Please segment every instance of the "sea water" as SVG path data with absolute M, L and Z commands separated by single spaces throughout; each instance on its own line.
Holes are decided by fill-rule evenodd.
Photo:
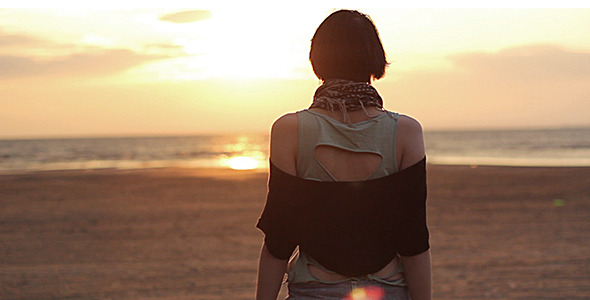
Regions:
M 505 130 L 426 132 L 425 137 L 428 158 L 430 163 L 439 164 L 482 165 L 527 166 L 590 166 L 590 128 L 567 128 L 569 129 L 533 130 Z
M 232 134 L 210 135 L 143 137 L 89 138 L 35 139 L 0 140 L 0 172 L 5 173 L 34 170 L 98 169 L 107 168 L 125 169 L 171 167 L 200 168 L 268 168 L 268 134 L 253 133 L 251 134 Z M 535 166 L 590 166 L 590 128 L 570 128 L 568 129 L 532 130 L 449 131 L 426 131 L 425 136 L 428 162 L 435 164 Z

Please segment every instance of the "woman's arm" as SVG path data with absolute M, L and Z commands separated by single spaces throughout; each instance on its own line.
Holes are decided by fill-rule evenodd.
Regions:
M 404 169 L 414 164 L 424 158 L 425 152 L 423 133 L 422 127 L 418 121 L 408 116 L 401 115 L 398 125 L 398 133 L 397 146 L 400 169 Z M 428 250 L 420 254 L 413 256 L 402 256 L 401 258 L 404 271 L 410 294 L 413 300 L 431 300 L 431 262 L 430 251 Z
M 272 126 L 270 144 L 270 156 L 273 164 L 282 170 L 292 175 L 296 175 L 296 164 L 298 140 L 298 120 L 296 114 L 287 114 L 278 119 Z M 263 242 L 259 260 L 258 275 L 256 294 L 256 300 L 264 300 L 268 299 L 275 300 L 280 290 L 283 278 L 287 268 L 288 260 L 284 260 L 274 257 L 268 250 Z
M 298 118 L 296 113 L 291 113 L 282 116 L 274 122 L 271 130 L 270 145 L 270 159 L 276 167 L 291 175 L 296 176 L 296 166 L 298 147 Z
M 418 121 L 411 117 L 404 115 L 400 115 L 398 126 L 396 142 L 396 158 L 398 162 L 399 170 L 402 170 L 413 165 L 423 159 L 425 155 L 425 147 L 422 126 Z
M 288 260 L 282 260 L 275 257 L 269 252 L 265 244 L 263 243 L 259 259 L 258 276 L 256 294 L 256 300 L 276 300 L 278 293 L 279 293 L 283 278 L 286 271 Z
M 401 256 L 401 260 L 404 270 L 405 277 L 412 300 L 430 300 L 432 296 L 431 291 L 432 290 L 431 283 L 431 264 L 430 249 L 420 254 L 413 256 Z

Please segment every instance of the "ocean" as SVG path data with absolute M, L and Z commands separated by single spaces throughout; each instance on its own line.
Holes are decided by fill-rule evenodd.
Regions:
M 128 137 L 0 140 L 0 173 L 47 170 L 160 168 L 165 167 L 204 168 L 262 169 L 268 167 L 268 134 L 227 134 L 222 135 L 167 136 L 163 137 Z M 567 129 L 535 130 L 446 131 L 426 131 L 425 135 L 428 163 L 436 164 L 523 166 L 590 166 L 590 128 L 571 128 Z

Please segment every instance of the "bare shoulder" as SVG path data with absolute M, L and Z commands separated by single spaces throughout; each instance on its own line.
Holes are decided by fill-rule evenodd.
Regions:
M 411 134 L 422 133 L 422 126 L 419 121 L 412 117 L 407 115 L 400 114 L 398 123 L 398 127 L 403 129 L 403 131 Z
M 404 169 L 418 162 L 424 158 L 425 154 L 423 131 L 422 126 L 419 121 L 412 117 L 407 115 L 400 115 L 398 123 L 397 141 L 398 145 L 397 148 L 401 153 L 400 165 L 400 169 Z
M 296 172 L 296 163 L 298 144 L 298 118 L 296 113 L 290 113 L 282 116 L 273 123 L 271 131 L 270 146 L 270 157 L 273 164 L 282 170 L 294 176 Z
M 295 133 L 297 132 L 298 124 L 298 118 L 296 113 L 289 113 L 280 117 L 273 123 L 272 128 L 272 132 L 273 136 L 275 134 L 279 135 Z

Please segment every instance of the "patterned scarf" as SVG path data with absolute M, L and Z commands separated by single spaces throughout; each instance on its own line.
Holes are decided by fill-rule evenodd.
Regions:
M 333 80 L 325 81 L 316 91 L 310 108 L 320 108 L 332 111 L 342 111 L 345 123 L 351 124 L 347 111 L 353 111 L 362 110 L 368 115 L 365 107 L 376 107 L 383 110 L 383 103 L 382 99 L 375 88 L 368 83 L 337 79 Z

